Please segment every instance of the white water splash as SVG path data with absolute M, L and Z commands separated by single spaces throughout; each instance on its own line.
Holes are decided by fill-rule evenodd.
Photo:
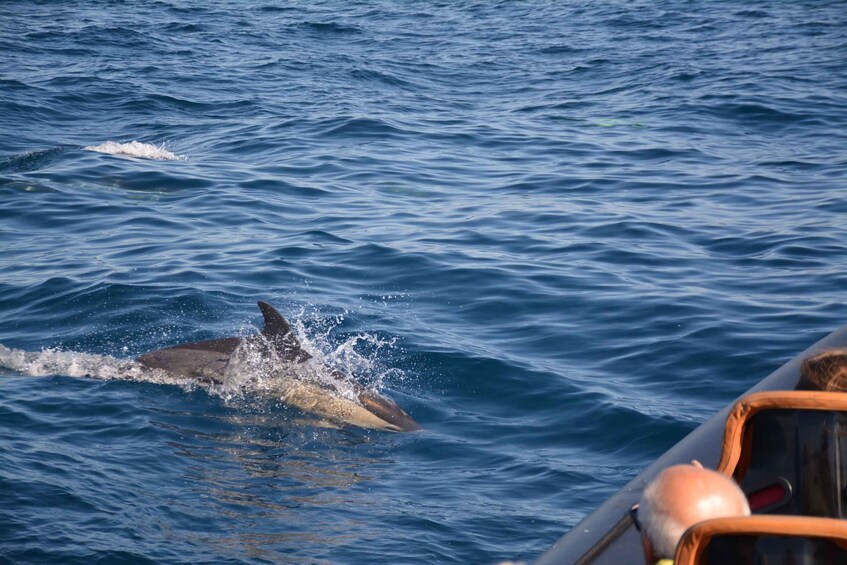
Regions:
M 312 383 L 333 391 L 336 396 L 358 402 L 358 395 L 362 387 L 378 393 L 387 375 L 404 377 L 400 369 L 385 369 L 379 358 L 382 348 L 394 346 L 395 340 L 384 340 L 368 334 L 360 334 L 349 338 L 339 345 L 332 343 L 331 334 L 344 320 L 341 316 L 327 320 L 316 320 L 312 332 L 308 332 L 302 322 L 302 316 L 306 314 L 301 311 L 301 317 L 291 325 L 301 347 L 313 357 L 302 363 L 293 363 L 277 358 L 262 336 L 242 329 L 241 336 L 253 335 L 253 339 L 244 341 L 231 357 L 225 371 L 223 384 L 211 385 L 212 391 L 226 399 L 252 394 L 270 395 L 284 398 L 289 387 L 296 383 Z M 365 344 L 369 351 L 366 355 L 354 349 L 360 343 Z
M 185 160 L 186 156 L 181 156 L 165 149 L 164 144 L 158 146 L 151 144 L 134 141 L 123 143 L 108 141 L 100 145 L 83 147 L 86 150 L 115 155 L 119 155 L 160 160 Z
M 104 380 L 127 380 L 180 385 L 193 384 L 187 379 L 171 375 L 163 371 L 145 367 L 133 360 L 116 358 L 108 356 L 46 348 L 36 352 L 13 349 L 0 344 L 0 367 L 12 370 L 25 375 L 37 377 L 41 376 L 58 375 L 80 378 L 92 378 Z
M 394 343 L 365 334 L 354 336 L 332 349 L 328 334 L 341 322 L 339 318 L 314 339 L 309 339 L 300 321 L 292 328 L 297 333 L 303 347 L 313 356 L 304 363 L 290 363 L 267 355 L 267 349 L 260 339 L 245 340 L 231 357 L 223 376 L 223 382 L 216 383 L 200 381 L 144 366 L 134 360 L 80 352 L 48 348 L 32 352 L 9 348 L 0 343 L 0 367 L 33 377 L 58 375 L 71 377 L 144 382 L 177 385 L 187 390 L 202 388 L 226 402 L 249 397 L 285 398 L 290 389 L 300 383 L 312 383 L 333 391 L 336 396 L 357 402 L 357 389 L 355 382 L 376 392 L 381 388 L 383 377 L 390 372 L 403 373 L 397 369 L 382 370 L 376 356 L 380 349 Z M 354 346 L 362 340 L 370 345 L 372 352 L 366 356 L 355 351 Z M 324 354 L 323 349 L 331 349 L 330 354 Z
M 334 379 L 326 367 L 351 376 L 354 380 L 371 389 L 377 391 L 381 389 L 386 377 L 401 379 L 406 376 L 402 370 L 394 368 L 386 368 L 381 359 L 386 351 L 390 351 L 396 347 L 397 338 L 385 339 L 365 332 L 349 337 L 339 345 L 332 337 L 335 331 L 344 321 L 344 315 L 338 315 L 331 318 L 324 318 L 314 311 L 310 315 L 303 310 L 292 325 L 292 329 L 297 335 L 302 347 L 316 359 L 310 362 L 324 375 L 315 377 L 328 385 L 326 378 Z M 303 318 L 311 318 L 309 332 L 303 322 Z M 364 346 L 364 354 L 360 346 Z

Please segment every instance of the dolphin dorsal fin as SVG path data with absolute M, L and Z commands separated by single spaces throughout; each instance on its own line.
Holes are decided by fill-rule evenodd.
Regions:
M 258 301 L 258 305 L 263 315 L 264 321 L 264 327 L 262 333 L 274 346 L 279 354 L 285 359 L 301 362 L 311 358 L 310 354 L 303 350 L 286 319 L 272 306 L 266 302 L 262 301 Z
M 283 337 L 287 334 L 291 333 L 291 329 L 286 319 L 272 306 L 266 302 L 262 301 L 258 301 L 258 305 L 264 317 L 264 327 L 262 333 L 269 338 L 277 336 Z

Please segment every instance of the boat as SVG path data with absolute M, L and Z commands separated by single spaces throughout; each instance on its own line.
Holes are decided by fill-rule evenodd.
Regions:
M 753 393 L 766 391 L 795 390 L 800 379 L 800 365 L 806 357 L 821 350 L 838 347 L 847 347 L 847 326 L 830 334 L 793 358 L 690 433 L 604 503 L 565 534 L 535 561 L 533 565 L 568 565 L 572 564 L 615 565 L 643 562 L 641 539 L 633 524 L 629 511 L 633 504 L 638 502 L 645 487 L 659 472 L 672 465 L 688 463 L 696 459 L 709 468 L 717 469 L 721 460 L 724 430 L 728 415 L 738 400 Z

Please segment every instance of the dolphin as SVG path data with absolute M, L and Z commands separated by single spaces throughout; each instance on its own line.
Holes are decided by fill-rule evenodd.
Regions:
M 258 353 L 262 364 L 273 368 L 285 363 L 294 371 L 293 365 L 304 365 L 313 357 L 302 348 L 285 318 L 267 302 L 259 301 L 258 305 L 264 317 L 264 327 L 261 334 L 242 338 L 233 337 L 182 344 L 140 355 L 136 361 L 145 367 L 162 370 L 170 374 L 189 378 L 208 383 L 220 384 L 224 382 L 229 368 L 236 363 L 245 350 Z M 366 388 L 334 369 L 329 369 L 331 376 L 346 389 L 347 395 L 329 378 L 318 381 L 298 379 L 272 379 L 271 384 L 263 387 L 267 393 L 277 396 L 284 402 L 333 421 L 370 429 L 402 432 L 420 430 L 421 426 L 407 413 L 391 400 Z

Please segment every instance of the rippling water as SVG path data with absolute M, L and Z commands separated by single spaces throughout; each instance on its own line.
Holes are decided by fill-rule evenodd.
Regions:
M 0 377 L 0 557 L 11 562 L 101 562 L 484 563 L 504 558 L 532 559 L 698 423 L 806 346 L 847 321 L 847 182 L 847 14 L 842 3 L 610 2 L 293 3 L 170 1 L 151 2 L 6 2 L 0 14 L 0 344 L 51 361 L 33 368 L 6 360 Z M 408 409 L 427 431 L 403 435 L 324 427 L 295 410 L 246 394 L 228 398 L 191 386 L 135 381 L 84 364 L 106 358 L 119 363 L 152 349 L 198 339 L 249 333 L 260 321 L 256 299 L 273 301 L 327 355 L 351 348 L 362 362 L 340 361 Z M 90 150 L 109 142 L 144 144 L 143 158 Z

